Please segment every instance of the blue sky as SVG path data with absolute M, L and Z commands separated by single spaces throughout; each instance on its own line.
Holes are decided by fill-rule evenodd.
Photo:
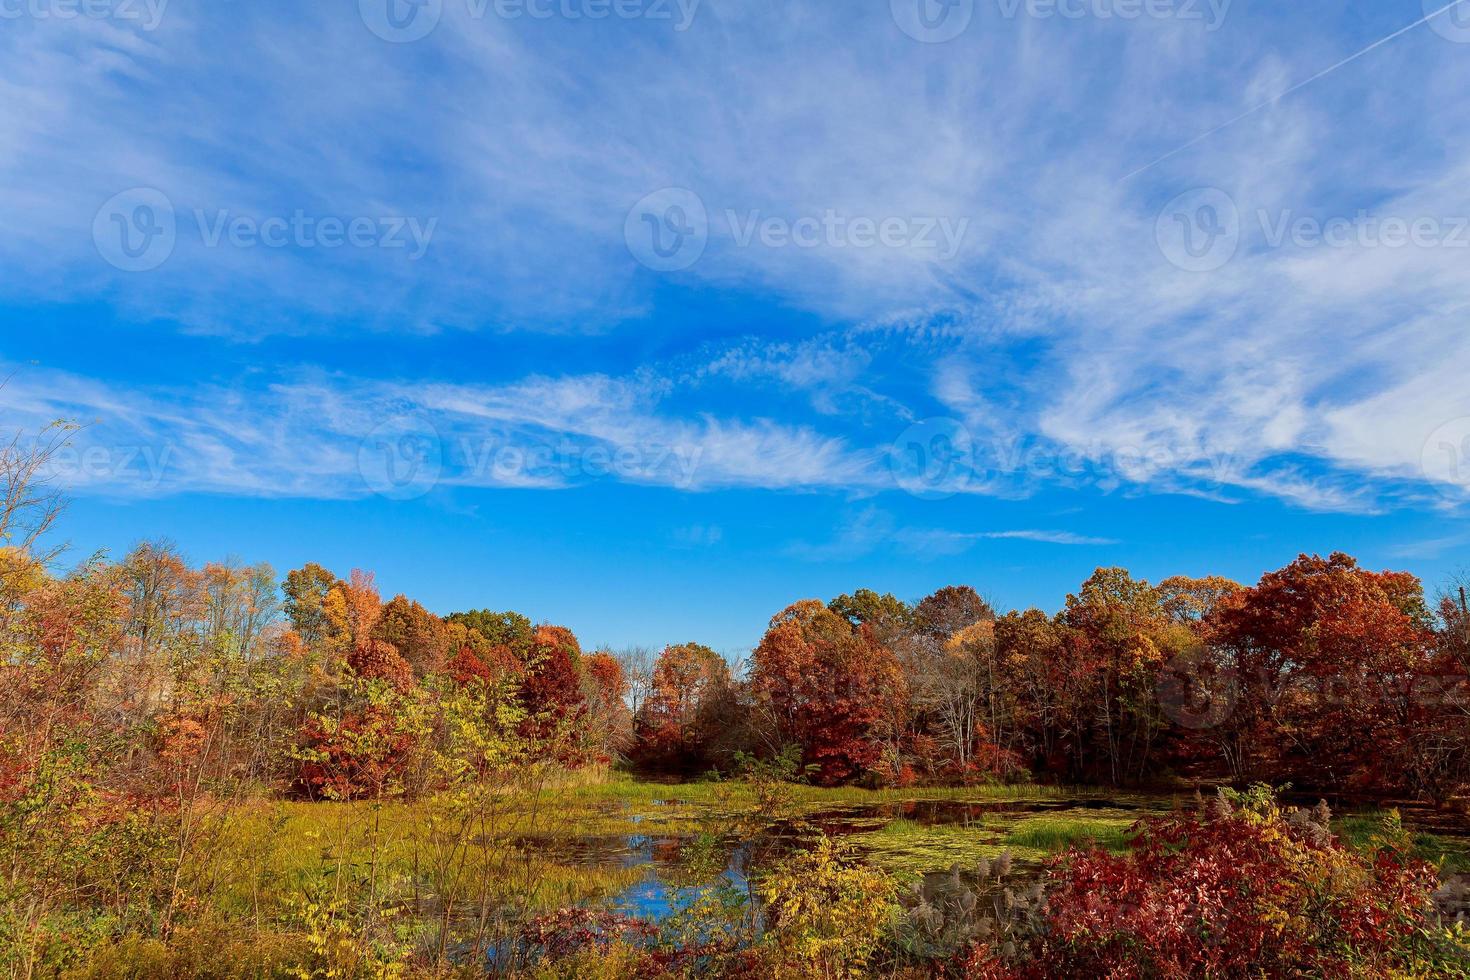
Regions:
M 1122 564 L 1147 577 L 1217 572 L 1248 581 L 1306 551 L 1348 550 L 1375 567 L 1408 568 L 1434 586 L 1470 559 L 1470 383 L 1470 3 L 1186 0 L 878 0 L 764 3 L 698 0 L 340 0 L 309 4 L 119 0 L 3 0 L 0 15 L 0 417 L 10 429 L 65 417 L 86 423 L 54 475 L 75 497 L 64 529 L 76 555 L 168 535 L 193 556 L 375 570 L 385 593 L 408 592 L 439 612 L 488 605 L 570 625 L 587 644 L 654 645 L 695 638 L 736 654 L 787 601 L 870 587 L 914 599 L 944 584 L 970 582 L 1001 605 L 1053 607 L 1097 565 Z

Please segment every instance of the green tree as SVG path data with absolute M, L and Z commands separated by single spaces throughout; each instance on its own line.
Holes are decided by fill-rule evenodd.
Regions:
M 282 590 L 287 598 L 283 608 L 297 633 L 310 645 L 318 644 L 325 634 L 328 620 L 322 606 L 328 594 L 338 583 L 337 577 L 327 569 L 315 563 L 308 563 L 301 568 L 288 572 Z
M 450 623 L 457 623 L 477 632 L 487 640 L 491 647 L 504 647 L 519 661 L 523 663 L 529 659 L 534 643 L 534 629 L 530 620 L 526 616 L 513 611 L 499 612 L 483 609 L 449 614 L 445 620 Z
M 849 621 L 854 626 L 867 625 L 879 642 L 888 645 L 896 638 L 913 627 L 914 611 L 910 606 L 890 593 L 879 594 L 872 590 L 864 588 L 849 594 L 842 594 L 828 603 L 828 608 Z

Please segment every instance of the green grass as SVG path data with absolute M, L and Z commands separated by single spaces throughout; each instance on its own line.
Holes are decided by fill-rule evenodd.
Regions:
M 881 828 L 851 837 L 871 864 L 891 873 L 920 874 L 946 870 L 955 864 L 971 868 L 981 856 L 994 857 L 1004 850 L 1001 834 L 954 825 L 923 826 L 907 820 L 896 820 Z
M 1037 852 L 1051 855 L 1075 846 L 1089 847 L 1093 846 L 1116 852 L 1126 850 L 1131 839 L 1127 830 L 1136 817 L 1099 817 L 1090 815 L 1075 817 L 1039 817 L 1022 820 L 1007 834 L 1006 843 L 1018 853 Z
M 625 773 L 614 773 L 603 783 L 570 788 L 558 805 L 564 808 L 569 833 L 594 834 L 647 833 L 678 835 L 704 830 L 707 821 L 749 814 L 755 806 L 755 796 L 744 782 L 703 780 L 674 784 L 639 780 Z M 1020 783 L 959 787 L 925 787 L 901 789 L 828 788 L 797 784 L 789 787 L 790 806 L 783 816 L 795 818 L 889 804 L 922 801 L 993 803 L 1111 798 L 1118 795 L 1098 788 Z M 888 821 L 874 817 L 874 830 Z
M 1441 866 L 1445 873 L 1470 873 L 1470 839 L 1439 835 L 1428 832 L 1410 830 L 1410 837 L 1417 857 Z M 1360 849 L 1369 846 L 1374 835 L 1379 833 L 1387 813 L 1379 810 L 1369 810 L 1344 815 L 1333 819 L 1333 828 L 1343 842 Z
M 992 858 L 1007 850 L 1019 863 L 1036 864 L 1072 845 L 1093 845 L 1116 851 L 1126 849 L 1129 840 L 1127 831 L 1139 814 L 1129 811 L 1103 809 L 1067 811 L 1041 816 L 1013 813 L 993 813 L 966 826 L 955 824 L 926 824 L 900 817 L 868 832 L 854 835 L 852 839 L 860 846 L 871 863 L 890 872 L 923 873 L 942 871 L 957 863 L 966 868 L 974 865 L 981 857 Z
M 226 915 L 279 920 L 305 895 L 347 887 L 360 887 L 369 877 L 380 883 L 374 888 L 387 898 L 431 897 L 435 861 L 447 866 L 458 856 L 444 845 L 458 827 L 444 821 L 444 809 L 435 800 L 410 803 L 261 803 L 238 806 L 223 815 L 228 824 L 220 847 L 209 852 L 200 871 L 221 884 L 215 899 Z M 578 811 L 550 808 L 533 816 L 530 810 L 509 811 L 484 847 L 470 847 L 465 853 L 466 878 L 479 875 L 499 883 L 516 902 L 537 911 L 609 898 L 643 878 L 646 869 L 590 865 L 574 860 L 562 860 L 513 843 L 521 836 L 575 839 L 598 827 L 595 817 Z
M 890 821 L 880 828 L 872 832 L 875 836 L 905 840 L 925 832 L 928 828 L 916 821 L 901 817 Z
M 795 798 L 802 801 L 826 803 L 876 803 L 921 800 L 976 800 L 1094 798 L 1111 795 L 1108 791 L 1095 787 L 1080 787 L 1030 783 L 997 784 L 963 787 L 926 787 L 871 789 L 856 787 L 822 787 L 798 784 L 791 787 Z M 748 786 L 738 781 L 699 780 L 681 783 L 656 782 L 641 780 L 627 773 L 615 772 L 604 782 L 576 787 L 573 794 L 586 799 L 644 802 L 673 799 L 695 803 L 712 801 L 719 793 L 732 791 L 739 797 L 750 797 Z

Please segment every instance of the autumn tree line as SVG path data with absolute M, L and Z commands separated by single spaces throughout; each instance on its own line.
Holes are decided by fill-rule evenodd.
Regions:
M 690 776 L 733 768 L 741 758 L 792 755 L 813 782 L 896 786 L 1034 778 L 1133 786 L 1180 778 L 1291 782 L 1302 788 L 1447 799 L 1470 778 L 1467 617 L 1460 592 L 1430 604 L 1418 580 L 1406 573 L 1366 571 L 1347 555 L 1303 556 L 1248 588 L 1222 578 L 1171 577 L 1153 586 L 1119 568 L 1098 569 L 1053 615 L 1036 609 L 999 613 L 971 586 L 947 586 L 913 604 L 863 588 L 830 601 L 799 600 L 776 615 L 746 663 L 732 665 L 708 646 L 686 641 L 659 651 L 584 651 L 572 631 L 513 612 L 469 610 L 440 617 L 403 594 L 384 600 L 369 573 L 354 571 L 344 578 L 315 563 L 290 572 L 280 584 L 268 566 L 216 562 L 193 568 L 170 544 L 150 541 L 114 562 L 94 558 L 61 575 L 19 548 L 0 550 L 0 633 L 6 646 L 3 708 L 5 771 L 12 787 L 44 767 L 56 733 L 87 728 L 90 742 L 108 746 L 109 781 L 126 796 L 170 791 L 172 763 L 205 755 L 234 781 L 310 800 L 422 795 L 443 785 L 443 751 L 461 726 L 452 708 L 469 691 L 496 691 L 489 725 L 512 733 L 529 752 L 575 769 L 623 761 L 646 770 Z
M 774 617 L 740 681 L 709 649 L 690 644 L 668 647 L 652 666 L 650 694 L 635 716 L 634 759 L 690 771 L 724 764 L 735 753 L 799 746 L 804 763 L 817 781 L 907 785 L 916 782 L 969 782 L 1025 776 L 1117 785 L 1143 785 L 1181 778 L 1288 783 L 1323 791 L 1447 799 L 1470 779 L 1470 625 L 1463 592 L 1455 588 L 1432 604 L 1412 574 L 1367 571 L 1345 554 L 1304 556 L 1247 587 L 1221 577 L 1169 577 L 1153 586 L 1120 568 L 1098 568 L 1054 615 L 1035 609 L 998 613 L 972 587 L 948 586 L 913 604 L 865 589 L 824 602 L 798 601 Z
M 1169 577 L 1153 585 L 1120 568 L 1099 568 L 1053 613 L 1033 609 L 1000 613 L 971 586 L 948 586 L 912 603 L 870 590 L 794 602 L 774 616 L 747 661 L 732 664 L 706 645 L 684 641 L 658 651 L 584 651 L 573 631 L 511 611 L 471 610 L 439 616 L 405 595 L 383 599 L 370 573 L 306 565 L 278 580 L 271 567 L 230 561 L 194 566 L 168 541 L 143 542 L 116 561 L 97 555 L 61 572 L 52 529 L 65 501 L 45 480 L 45 467 L 72 430 L 60 425 L 0 447 L 0 789 L 14 800 L 71 772 L 99 800 L 157 799 L 193 786 L 254 788 L 311 800 L 425 795 L 473 772 L 503 771 L 509 746 L 524 760 L 579 770 L 623 761 L 641 769 L 686 775 L 732 769 L 753 758 L 786 758 L 812 781 L 895 786 L 1033 778 L 1127 786 L 1186 779 L 1290 782 L 1302 788 L 1447 800 L 1470 780 L 1470 625 L 1464 588 L 1452 587 L 1432 600 L 1410 573 L 1366 570 L 1348 555 L 1302 556 L 1249 587 L 1220 577 Z

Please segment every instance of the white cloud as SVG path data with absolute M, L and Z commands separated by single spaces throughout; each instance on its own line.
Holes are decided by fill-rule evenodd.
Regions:
M 601 376 L 534 378 L 505 386 L 419 385 L 322 375 L 283 379 L 250 394 L 209 386 L 182 391 L 122 389 L 61 372 L 24 369 L 0 390 L 0 402 L 10 423 L 33 430 L 61 417 L 86 423 L 54 475 L 71 491 L 139 495 L 200 491 L 256 496 L 351 497 L 382 490 L 375 475 L 384 465 L 423 463 L 434 470 L 418 478 L 440 485 L 555 488 L 606 479 L 695 491 L 731 487 L 782 489 L 851 489 L 884 480 L 874 453 L 851 448 L 843 439 L 766 419 L 676 418 L 660 412 L 661 382 L 643 384 Z
M 449 432 L 514 440 L 545 432 L 605 446 L 684 446 L 700 452 L 687 486 L 876 489 L 883 437 L 854 429 L 930 416 L 921 393 L 884 388 L 894 364 L 867 347 L 907 337 L 930 395 L 983 439 L 1034 438 L 1073 453 L 1156 461 L 1111 477 L 1117 484 L 1217 496 L 1241 489 L 1320 509 L 1372 510 L 1403 481 L 1423 480 L 1416 457 L 1437 425 L 1467 415 L 1465 319 L 1470 303 L 1463 248 L 1271 247 L 1257 214 L 1469 216 L 1470 105 L 1451 96 L 1470 81 L 1461 47 L 1422 27 L 1126 181 L 1118 179 L 1419 16 L 1383 8 L 1347 16 L 1330 4 L 1233 12 L 1219 33 L 1188 22 L 982 21 L 943 47 L 909 42 L 878 3 L 861 10 L 820 2 L 764 5 L 706 0 L 688 32 L 658 24 L 477 21 L 453 3 L 433 36 L 410 46 L 380 43 L 345 7 L 173 6 L 153 33 L 110 22 L 9 22 L 0 46 L 0 251 L 11 299 L 101 299 L 134 317 L 164 316 L 188 329 L 231 333 L 374 329 L 607 330 L 652 308 L 669 285 L 757 292 L 821 319 L 864 323 L 849 336 L 716 351 L 706 374 L 759 394 L 775 385 L 804 393 L 815 422 L 674 405 L 665 381 L 585 375 L 480 386 L 293 380 L 245 404 L 222 389 L 129 393 L 79 380 L 30 403 L 105 409 L 120 442 L 173 445 L 182 486 L 255 493 L 349 493 L 359 431 L 390 405 L 418 406 Z M 251 215 L 409 215 L 440 219 L 429 253 L 416 263 L 390 251 L 209 248 L 188 230 L 194 208 Z M 970 219 L 957 258 L 914 247 L 741 245 L 724 225 L 726 210 L 794 220 L 814 216 Z M 123 275 L 101 262 L 89 234 L 96 207 L 119 189 L 156 186 L 172 198 L 186 234 L 157 273 Z M 635 264 L 621 236 L 629 206 L 662 186 L 688 186 L 704 200 L 712 225 L 706 255 L 689 271 L 662 278 Z M 1200 185 L 1227 191 L 1246 226 L 1235 258 L 1215 273 L 1188 273 L 1168 264 L 1153 238 L 1160 206 Z M 515 485 L 562 486 L 572 479 L 555 471 Z
M 1062 545 L 1097 546 L 1118 544 L 1117 539 L 1083 535 L 1065 531 L 1027 530 L 1012 530 L 1008 531 L 983 532 L 978 536 L 989 539 L 1014 539 Z
M 884 549 L 896 550 L 910 557 L 931 558 L 962 554 L 985 540 L 1017 540 L 1065 546 L 1104 546 L 1120 544 L 1117 539 L 1079 534 L 1071 531 L 1027 529 L 1021 530 L 961 531 L 951 529 L 900 525 L 891 514 L 872 505 L 851 514 L 841 523 L 832 537 L 824 542 L 795 542 L 787 548 L 792 556 L 811 561 L 850 561 Z

